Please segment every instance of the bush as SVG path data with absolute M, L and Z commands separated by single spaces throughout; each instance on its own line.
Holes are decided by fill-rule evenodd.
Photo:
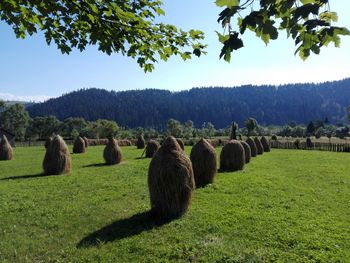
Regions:
M 216 152 L 213 146 L 206 140 L 202 138 L 192 149 L 190 155 L 190 159 L 192 163 L 196 187 L 203 187 L 208 184 L 213 183 L 214 177 L 217 171 Z
M 61 136 L 57 135 L 53 139 L 46 151 L 46 153 L 43 161 L 43 165 L 44 173 L 47 175 L 57 175 L 67 173 L 69 173 L 71 169 L 71 157 L 67 146 L 65 142 Z
M 190 159 L 185 154 L 180 147 L 175 138 L 171 136 L 164 141 L 160 149 L 156 152 L 151 161 L 148 173 L 148 183 L 151 205 L 151 211 L 158 219 L 167 220 L 179 217 L 187 211 L 190 204 L 191 199 L 195 184 L 192 166 Z
M 243 170 L 245 163 L 245 153 L 244 149 L 242 145 L 239 141 L 235 140 L 231 140 L 223 147 L 220 156 L 220 170 L 223 171 L 230 171 L 228 172 L 234 171 Z

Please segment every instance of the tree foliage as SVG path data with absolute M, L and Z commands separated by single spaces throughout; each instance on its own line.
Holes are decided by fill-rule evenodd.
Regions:
M 291 0 L 287 1 L 277 0 L 247 0 L 243 1 L 237 0 L 216 0 L 216 4 L 224 9 L 219 15 L 218 22 L 220 22 L 225 30 L 224 34 L 217 33 L 220 41 L 223 45 L 220 56 L 224 58 L 226 61 L 230 61 L 232 52 L 241 48 L 244 46 L 243 36 L 248 30 L 251 31 L 266 44 L 271 40 L 276 40 L 279 36 L 279 31 L 285 31 L 288 37 L 292 38 L 296 47 L 295 54 L 299 54 L 302 59 L 306 59 L 312 53 L 319 54 L 322 47 L 333 43 L 338 48 L 340 44 L 340 36 L 349 35 L 349 29 L 342 27 L 333 26 L 331 22 L 336 22 L 338 18 L 337 13 L 331 11 L 329 7 L 329 0 Z
M 29 124 L 29 115 L 22 104 L 17 103 L 6 107 L 1 116 L 2 122 L 3 127 L 8 130 L 14 133 L 17 140 L 23 140 L 25 136 L 26 130 Z
M 147 72 L 152 71 L 155 63 L 160 59 L 165 61 L 173 55 L 179 55 L 185 60 L 190 58 L 193 54 L 199 57 L 204 51 L 205 46 L 200 42 L 204 37 L 203 32 L 196 30 L 184 31 L 173 25 L 156 22 L 157 17 L 164 14 L 161 0 L 101 0 L 97 1 L 85 0 L 62 0 L 58 1 L 24 0 L 1 0 L 0 5 L 0 19 L 11 25 L 18 38 L 24 38 L 40 31 L 44 33 L 47 44 L 54 42 L 60 51 L 67 54 L 76 48 L 82 51 L 89 45 L 96 45 L 99 50 L 109 55 L 113 53 L 120 53 L 135 59 L 140 66 Z

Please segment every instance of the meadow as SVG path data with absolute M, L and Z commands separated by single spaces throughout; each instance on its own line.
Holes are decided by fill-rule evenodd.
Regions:
M 0 162 L 0 262 L 196 262 L 350 262 L 350 153 L 342 153 L 294 150 L 275 150 L 252 159 L 243 171 L 231 173 L 218 173 L 214 184 L 196 190 L 188 213 L 182 218 L 158 225 L 147 215 L 150 207 L 147 183 L 147 172 L 150 159 L 140 158 L 142 151 L 132 147 L 122 147 L 123 163 L 113 166 L 103 166 L 102 146 L 88 147 L 85 154 L 72 154 L 73 170 L 69 175 L 49 176 L 42 175 L 43 147 L 19 147 L 14 150 L 14 160 Z M 186 153 L 190 153 L 190 147 L 186 147 Z

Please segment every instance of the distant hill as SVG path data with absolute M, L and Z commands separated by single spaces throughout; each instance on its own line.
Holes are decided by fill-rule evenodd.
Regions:
M 187 120 L 192 120 L 196 126 L 201 126 L 203 122 L 212 122 L 216 128 L 227 127 L 232 120 L 242 125 L 248 117 L 255 117 L 260 124 L 267 125 L 273 124 L 282 125 L 294 121 L 298 123 L 307 123 L 311 120 L 323 120 L 327 118 L 331 123 L 346 120 L 346 109 L 350 104 L 350 78 L 345 80 L 315 84 L 293 84 L 278 86 L 245 86 L 229 88 L 220 87 L 200 88 L 195 88 L 186 91 L 174 92 L 153 89 L 124 91 L 118 92 L 99 89 L 83 89 L 66 94 L 58 98 L 52 99 L 42 103 L 37 103 L 27 108 L 31 116 L 56 115 L 60 120 L 70 117 L 82 117 L 90 121 L 102 118 L 114 120 L 121 126 L 127 126 L 132 128 L 140 126 L 145 127 L 163 128 L 170 117 L 183 122 Z

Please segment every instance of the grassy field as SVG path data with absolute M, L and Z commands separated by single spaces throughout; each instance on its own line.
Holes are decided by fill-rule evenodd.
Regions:
M 44 153 L 43 148 L 15 148 L 15 160 L 7 162 L 0 162 L 0 262 L 7 262 L 163 262 L 269 262 L 273 261 L 288 262 L 350 262 L 350 154 L 312 151 L 276 150 L 253 159 L 244 171 L 233 173 L 219 173 L 214 184 L 196 191 L 189 211 L 183 218 L 161 225 L 156 225 L 148 218 L 149 202 L 147 183 L 147 171 L 150 159 L 138 159 L 142 151 L 131 147 L 122 148 L 124 161 L 118 166 L 103 166 L 102 147 L 90 147 L 85 155 L 73 155 L 73 171 L 70 175 L 56 176 L 42 176 L 41 164 Z

